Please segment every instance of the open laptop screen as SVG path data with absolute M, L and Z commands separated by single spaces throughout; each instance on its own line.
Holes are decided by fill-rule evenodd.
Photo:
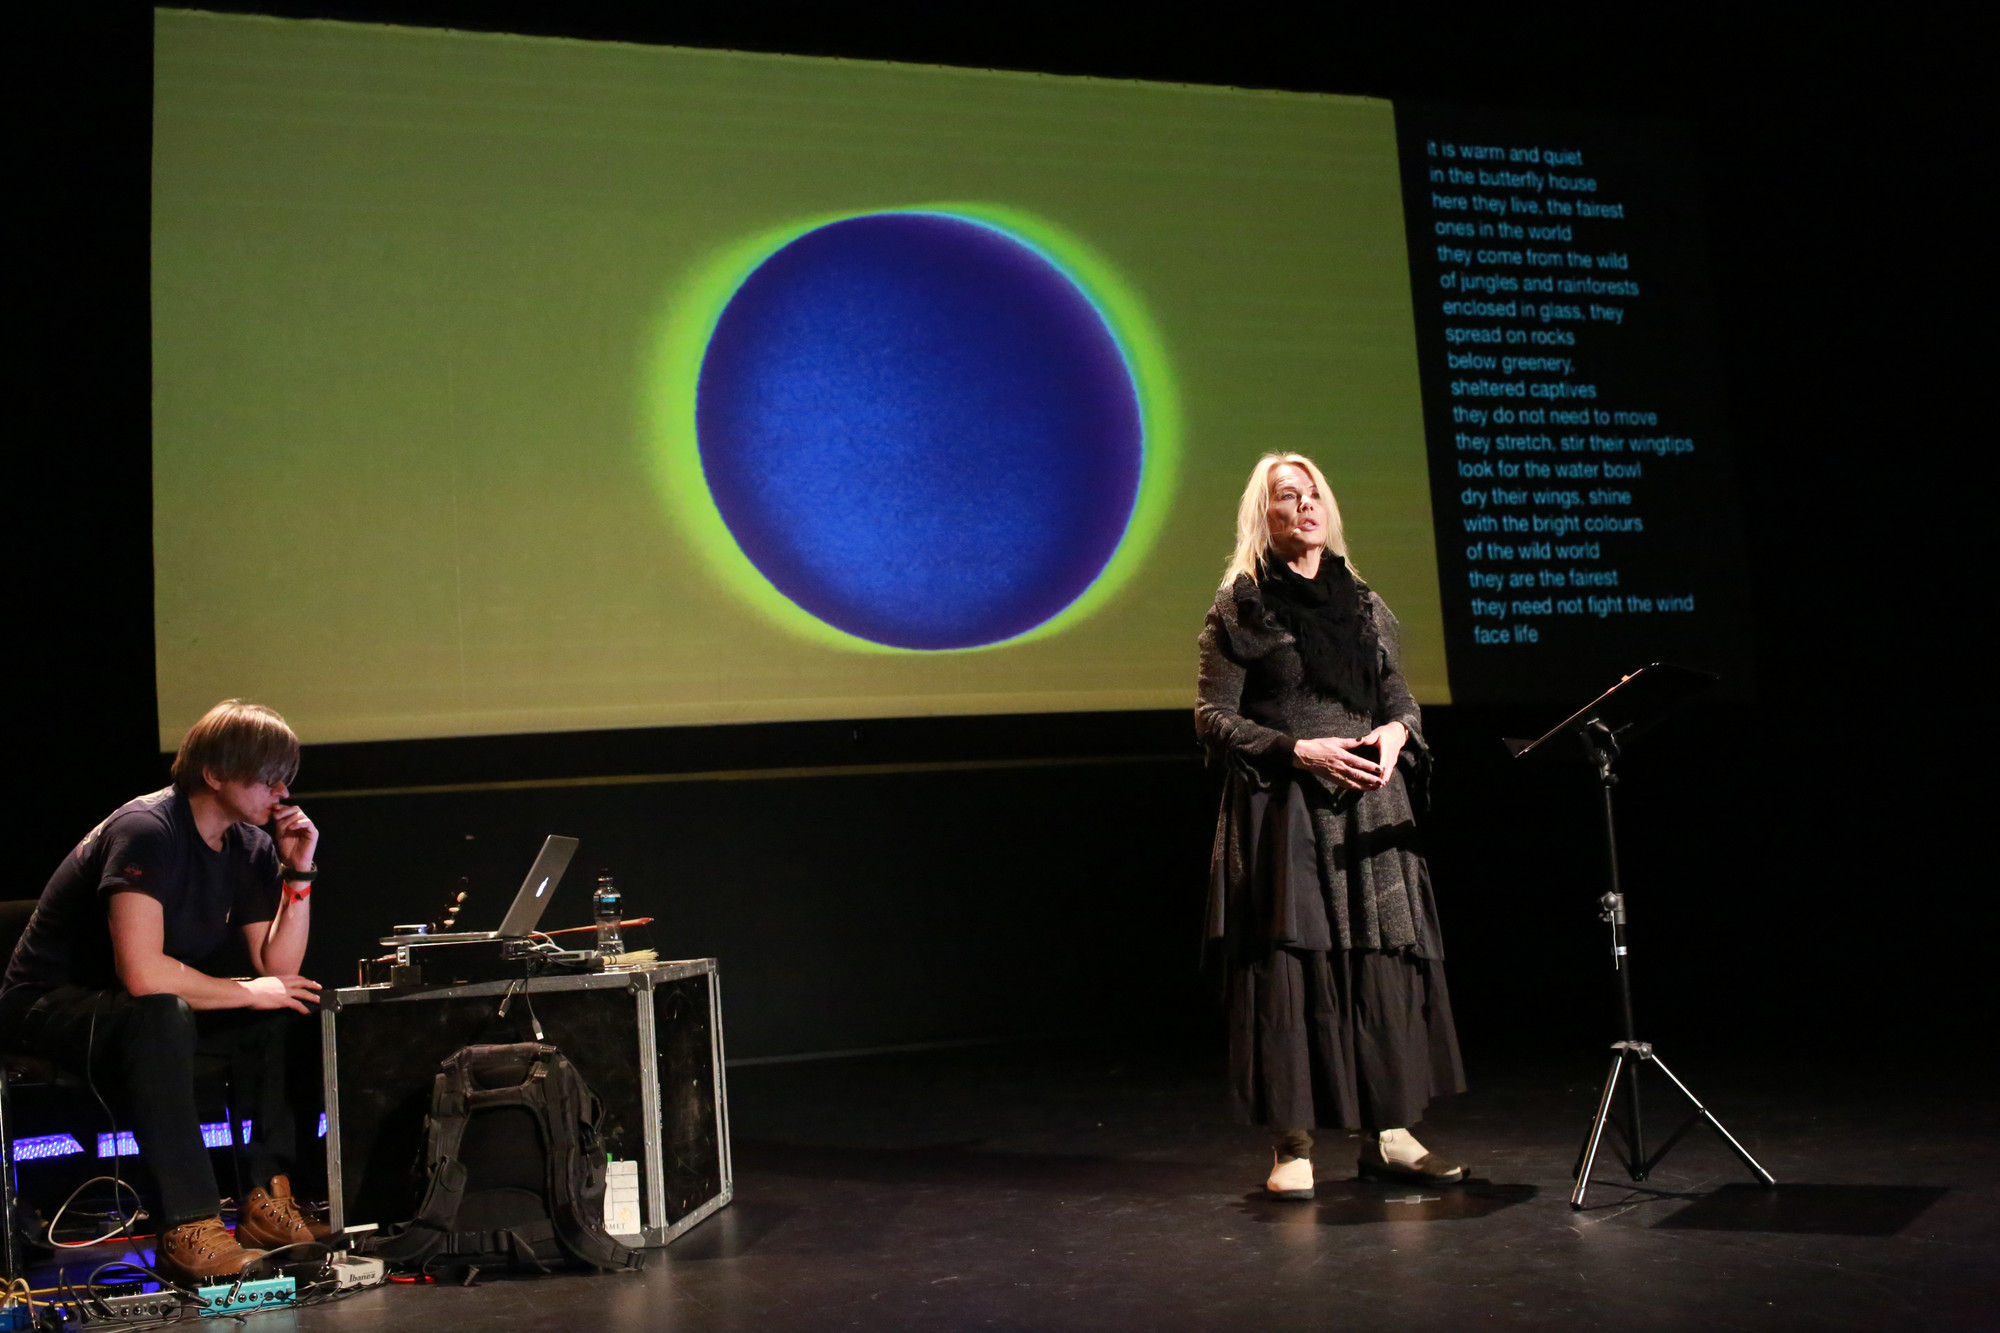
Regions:
M 529 935 L 537 926 L 549 901 L 553 896 L 579 843 L 578 839 L 550 834 L 530 869 L 497 932 L 500 938 L 520 938 Z

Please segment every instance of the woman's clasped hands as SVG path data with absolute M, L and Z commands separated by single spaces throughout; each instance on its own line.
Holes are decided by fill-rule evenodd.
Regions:
M 1302 739 L 1295 743 L 1293 765 L 1323 777 L 1338 786 L 1355 790 L 1373 790 L 1386 786 L 1408 737 L 1408 731 L 1402 723 L 1391 721 L 1358 738 L 1334 737 Z M 1358 751 L 1371 747 L 1380 757 L 1372 758 Z

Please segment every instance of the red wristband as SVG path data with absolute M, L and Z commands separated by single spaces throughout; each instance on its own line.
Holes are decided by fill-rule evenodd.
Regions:
M 310 897 L 311 891 L 311 882 L 301 882 L 299 883 L 287 883 L 283 886 L 286 902 L 295 904 L 304 901 Z

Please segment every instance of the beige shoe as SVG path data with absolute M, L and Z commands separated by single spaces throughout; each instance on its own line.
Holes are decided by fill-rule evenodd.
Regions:
M 1311 1200 L 1314 1196 L 1314 1171 L 1308 1158 L 1292 1158 L 1277 1160 L 1274 1152 L 1274 1166 L 1265 1186 L 1268 1197 L 1286 1200 Z
M 273 1249 L 296 1244 L 320 1243 L 332 1234 L 330 1228 L 307 1217 L 292 1195 L 287 1175 L 273 1176 L 268 1190 L 261 1188 L 251 1190 L 238 1211 L 236 1231 L 239 1242 L 247 1241 L 265 1249 Z
M 199 1284 L 221 1278 L 234 1277 L 262 1256 L 264 1251 L 242 1247 L 217 1216 L 170 1227 L 159 1235 L 155 1250 L 155 1265 L 162 1274 L 174 1280 Z
M 1460 1182 L 1464 1176 L 1464 1165 L 1446 1161 L 1429 1152 L 1425 1152 L 1413 1161 L 1406 1162 L 1385 1157 L 1380 1141 L 1372 1138 L 1364 1138 L 1357 1164 L 1360 1178 L 1403 1184 L 1442 1184 Z

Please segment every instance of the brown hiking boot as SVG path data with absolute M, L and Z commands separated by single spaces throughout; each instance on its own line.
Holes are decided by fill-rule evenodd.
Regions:
M 297 1244 L 322 1242 L 331 1235 L 331 1228 L 308 1218 L 292 1195 L 287 1175 L 273 1176 L 268 1188 L 252 1189 L 238 1211 L 236 1234 L 240 1243 L 250 1243 L 267 1250 Z
M 166 1228 L 158 1237 L 155 1253 L 156 1266 L 162 1274 L 177 1281 L 200 1283 L 236 1276 L 262 1255 L 262 1250 L 242 1248 L 217 1216 Z

